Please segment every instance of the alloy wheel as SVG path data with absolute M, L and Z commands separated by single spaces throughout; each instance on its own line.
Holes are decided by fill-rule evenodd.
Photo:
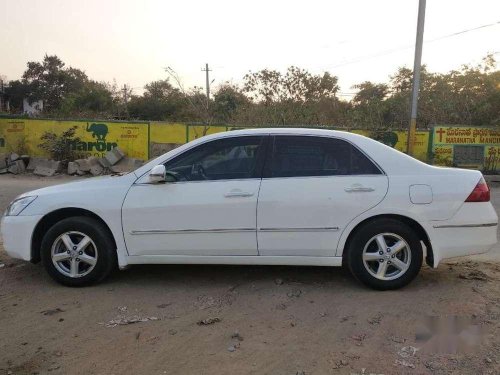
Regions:
M 409 269 L 411 261 L 411 249 L 407 242 L 400 236 L 394 233 L 380 233 L 371 238 L 364 247 L 362 255 L 363 263 L 367 271 L 374 277 L 380 280 L 393 280 L 399 278 Z
M 52 246 L 51 251 L 51 256 L 52 262 L 57 270 L 62 274 L 69 277 L 74 278 L 82 277 L 90 273 L 94 268 L 97 263 L 98 255 L 98 251 L 96 245 L 88 235 L 77 231 L 70 231 L 64 233 L 57 237 Z

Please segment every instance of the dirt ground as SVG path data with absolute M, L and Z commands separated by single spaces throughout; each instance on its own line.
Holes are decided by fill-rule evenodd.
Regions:
M 346 270 L 316 267 L 248 266 L 135 266 L 126 271 L 118 271 L 105 282 L 93 287 L 76 289 L 59 286 L 48 277 L 41 266 L 10 259 L 0 247 L 0 301 L 0 374 L 268 374 L 272 375 L 351 374 L 500 374 L 500 279 L 499 246 L 488 255 L 441 264 L 436 271 L 425 266 L 415 281 L 403 290 L 387 292 L 372 291 L 355 282 Z M 433 341 L 418 334 L 418 328 L 429 315 L 451 319 L 458 316 L 481 328 L 483 333 L 478 344 L 468 349 L 436 351 Z M 0 210 L 4 210 L 9 201 L 21 192 L 73 179 L 69 177 L 39 178 L 32 176 L 0 176 Z M 493 201 L 500 209 L 500 189 L 493 188 Z M 134 324 L 114 325 L 118 322 L 137 318 L 145 320 Z

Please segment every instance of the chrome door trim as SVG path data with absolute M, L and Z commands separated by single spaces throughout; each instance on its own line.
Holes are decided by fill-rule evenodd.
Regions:
M 301 228 L 259 228 L 258 231 L 263 232 L 317 232 L 334 231 L 338 231 L 340 227 L 312 227 L 306 228 L 308 227 L 303 227 Z
M 134 230 L 129 233 L 132 235 L 137 235 L 158 234 L 191 234 L 214 233 L 229 233 L 250 232 L 254 232 L 257 230 L 254 228 L 224 228 L 222 229 L 191 229 L 169 230 L 158 229 L 152 230 Z
M 484 227 L 493 227 L 498 225 L 498 223 L 487 223 L 483 224 L 467 224 L 447 225 L 434 225 L 433 227 L 437 229 L 448 228 L 465 228 Z

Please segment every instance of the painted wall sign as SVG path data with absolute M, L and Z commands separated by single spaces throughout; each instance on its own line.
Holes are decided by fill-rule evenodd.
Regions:
M 500 147 L 500 130 L 482 127 L 440 126 L 435 126 L 432 131 L 432 157 L 433 163 L 439 165 L 452 166 L 482 169 L 484 171 L 496 171 L 499 169 Z
M 78 157 L 96 156 L 100 157 L 113 148 L 119 146 L 127 155 L 144 160 L 148 160 L 148 145 L 149 123 L 93 121 L 69 121 L 26 119 L 10 119 L 0 118 L 0 142 L 0 152 L 16 151 L 34 156 L 47 156 L 44 150 L 39 147 L 42 135 L 46 132 L 52 132 L 56 134 L 60 134 L 69 128 L 76 126 L 75 136 L 80 138 L 80 142 L 70 142 L 70 148 L 77 153 Z

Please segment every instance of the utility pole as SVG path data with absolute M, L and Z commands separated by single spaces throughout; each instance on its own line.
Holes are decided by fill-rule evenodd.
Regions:
M 128 89 L 126 84 L 125 83 L 122 90 L 123 92 L 123 97 L 125 105 L 126 107 L 128 100 Z
M 414 152 L 415 135 L 416 131 L 417 110 L 419 89 L 420 84 L 421 62 L 423 39 L 425 18 L 426 0 L 419 0 L 419 4 L 417 26 L 417 30 L 414 61 L 413 78 L 411 105 L 411 111 L 407 142 L 407 153 L 412 156 Z
M 123 94 L 124 107 L 125 113 L 124 115 L 127 116 L 128 114 L 128 99 L 129 89 L 125 83 L 122 90 Z
M 207 62 L 205 65 L 205 69 L 201 69 L 206 73 L 206 95 L 207 102 L 206 104 L 207 112 L 208 114 L 209 107 L 210 93 L 210 89 L 209 72 L 211 71 Z

